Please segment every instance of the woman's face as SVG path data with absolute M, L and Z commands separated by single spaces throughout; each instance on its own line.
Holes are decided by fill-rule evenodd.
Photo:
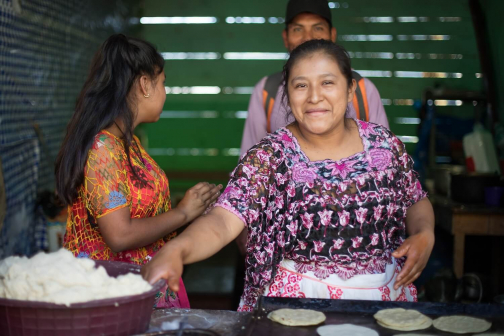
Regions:
M 328 132 L 335 128 L 338 124 L 344 121 L 347 104 L 353 99 L 353 87 L 349 88 L 347 84 L 347 80 L 342 74 L 336 61 L 322 52 L 318 52 L 298 60 L 291 69 L 288 81 L 288 89 L 289 103 L 294 116 L 300 127 L 314 134 L 323 134 Z
M 142 106 L 139 105 L 139 110 L 143 115 L 139 116 L 140 122 L 144 122 L 149 123 L 158 121 L 162 112 L 166 98 L 165 83 L 166 76 L 165 76 L 164 69 L 154 80 L 148 79 L 144 82 L 144 86 L 148 94 L 148 97 L 143 96 L 143 92 L 139 97 Z

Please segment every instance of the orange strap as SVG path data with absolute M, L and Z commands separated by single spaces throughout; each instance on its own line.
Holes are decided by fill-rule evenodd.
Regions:
M 271 117 L 274 104 L 275 100 L 270 96 L 269 95 L 267 91 L 263 90 L 263 105 L 265 108 L 267 120 L 267 132 L 271 134 Z
M 271 117 L 274 104 L 275 100 L 274 99 L 270 99 L 267 111 L 267 132 L 270 133 L 271 133 Z
M 359 88 L 360 87 L 362 94 L 363 101 L 365 109 L 366 121 L 369 121 L 369 109 L 368 105 L 367 96 L 366 92 L 364 79 L 361 79 L 358 84 Z
M 354 96 L 352 102 L 354 109 L 356 113 L 356 119 L 359 120 L 361 119 L 360 116 L 359 106 L 358 101 L 357 94 L 354 93 Z
M 271 118 L 276 96 L 278 92 L 279 86 L 281 85 L 283 78 L 282 71 L 274 74 L 267 77 L 263 90 L 263 107 L 266 115 L 267 123 L 267 132 L 271 134 Z
M 356 113 L 356 117 L 358 120 L 369 121 L 369 109 L 366 92 L 364 79 L 359 76 L 359 80 L 357 81 L 357 85 L 352 102 L 354 108 Z M 355 74 L 354 77 L 355 79 Z

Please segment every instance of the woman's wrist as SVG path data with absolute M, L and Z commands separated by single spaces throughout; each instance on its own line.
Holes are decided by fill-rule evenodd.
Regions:
M 412 236 L 416 236 L 427 242 L 429 246 L 433 246 L 435 241 L 435 236 L 434 232 L 433 227 L 425 226 L 421 228 L 418 231 L 413 234 L 409 235 Z
M 178 207 L 171 209 L 172 215 L 176 216 L 175 217 L 176 222 L 179 224 L 177 228 L 179 228 L 189 223 L 188 214 L 184 211 L 182 210 Z
M 177 258 L 177 257 L 183 260 L 184 262 L 185 254 L 185 250 L 183 244 L 181 244 L 177 241 L 179 237 L 176 237 L 165 244 L 165 245 L 158 253 L 159 255 L 160 253 L 162 257 L 173 258 Z
M 410 236 L 422 233 L 434 235 L 434 218 L 430 219 L 431 218 L 425 218 L 425 216 L 415 216 L 412 218 L 407 218 L 406 222 L 406 226 L 407 232 Z

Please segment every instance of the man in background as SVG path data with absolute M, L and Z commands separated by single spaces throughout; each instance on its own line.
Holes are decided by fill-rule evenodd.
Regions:
M 262 139 L 267 134 L 287 125 L 294 120 L 286 120 L 286 107 L 282 100 L 283 90 L 281 86 L 283 73 L 279 72 L 263 78 L 256 84 L 249 103 L 248 112 L 241 144 L 240 156 Z M 335 42 L 337 37 L 337 30 L 333 27 L 331 12 L 327 0 L 290 0 L 287 5 L 285 20 L 286 25 L 282 33 L 284 44 L 289 52 L 304 42 L 314 39 L 323 39 Z M 357 89 L 353 103 L 349 105 L 347 116 L 379 124 L 389 128 L 388 120 L 383 107 L 379 93 L 374 84 L 369 79 L 361 77 L 354 71 L 353 76 L 357 83 Z

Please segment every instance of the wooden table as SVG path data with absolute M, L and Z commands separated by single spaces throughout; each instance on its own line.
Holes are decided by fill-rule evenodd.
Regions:
M 436 196 L 432 196 L 430 199 L 433 205 L 436 218 L 436 225 L 450 232 L 454 237 L 454 250 L 453 254 L 454 272 L 459 279 L 464 273 L 465 239 L 466 235 L 500 236 L 504 236 L 504 208 L 499 208 L 489 207 L 482 205 L 465 205 L 454 202 L 446 197 Z M 494 284 L 494 289 L 499 286 L 499 274 L 503 259 L 502 253 L 503 249 L 497 242 L 493 242 L 490 250 L 492 254 L 492 276 Z

